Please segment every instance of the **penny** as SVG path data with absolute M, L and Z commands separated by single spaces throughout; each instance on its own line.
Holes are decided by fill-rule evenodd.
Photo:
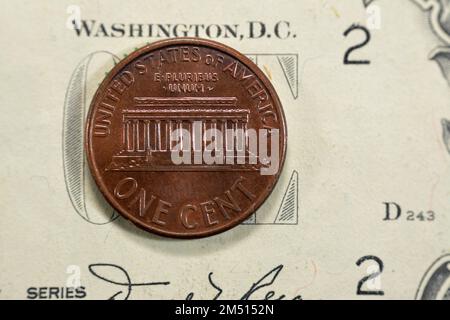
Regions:
M 115 66 L 100 85 L 92 101 L 87 119 L 85 146 L 90 170 L 98 187 L 109 203 L 123 216 L 141 228 L 159 235 L 182 238 L 193 238 L 209 236 L 230 229 L 247 219 L 265 200 L 274 188 L 283 166 L 286 150 L 286 125 L 281 103 L 272 85 L 260 69 L 249 59 L 235 50 L 217 42 L 193 38 L 179 38 L 155 42 L 133 52 Z

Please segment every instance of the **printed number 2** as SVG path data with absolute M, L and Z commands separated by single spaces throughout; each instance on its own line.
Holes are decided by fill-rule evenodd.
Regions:
M 347 65 L 350 64 L 368 64 L 372 63 L 368 60 L 351 60 L 350 57 L 351 53 L 356 50 L 362 48 L 369 43 L 371 39 L 371 35 L 369 30 L 365 27 L 360 25 L 354 24 L 353 24 L 345 31 L 343 35 L 346 37 L 352 32 L 358 30 L 362 31 L 365 35 L 365 39 L 359 44 L 353 46 L 348 49 L 345 54 L 344 57 L 343 63 Z
M 363 286 L 366 282 L 379 280 L 380 275 L 383 271 L 384 267 L 383 261 L 379 258 L 378 257 L 369 255 L 370 256 L 365 256 L 360 258 L 356 263 L 358 267 L 366 261 L 374 261 L 378 266 L 378 271 L 370 273 L 370 274 L 364 277 L 358 282 L 357 289 L 357 295 L 384 295 L 384 291 L 380 290 L 366 290 L 362 289 Z

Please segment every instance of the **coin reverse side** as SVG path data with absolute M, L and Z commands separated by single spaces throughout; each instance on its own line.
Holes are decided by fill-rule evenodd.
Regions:
M 191 38 L 179 38 L 156 42 L 135 51 L 115 66 L 101 84 L 92 101 L 87 119 L 85 145 L 88 162 L 95 181 L 104 196 L 120 214 L 145 230 L 165 236 L 184 238 L 193 238 L 209 236 L 229 229 L 244 221 L 266 200 L 276 183 L 284 162 L 286 150 L 286 125 L 281 103 L 269 80 L 253 62 L 235 50 L 214 41 Z

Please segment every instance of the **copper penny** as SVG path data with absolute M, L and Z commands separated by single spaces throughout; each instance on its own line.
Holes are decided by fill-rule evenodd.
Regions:
M 166 236 L 182 238 L 192 238 L 209 236 L 229 229 L 244 221 L 264 202 L 276 184 L 285 159 L 287 133 L 281 102 L 270 82 L 259 68 L 249 59 L 235 50 L 217 42 L 193 38 L 176 38 L 153 43 L 133 52 L 114 67 L 99 87 L 92 101 L 87 118 L 85 148 L 91 172 L 97 185 L 110 204 L 123 216 L 145 230 Z

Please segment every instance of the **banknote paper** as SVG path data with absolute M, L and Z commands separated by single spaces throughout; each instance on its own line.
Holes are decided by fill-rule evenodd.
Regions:
M 0 137 L 3 164 L 0 173 L 0 299 L 450 299 L 450 0 L 407 0 L 195 1 L 55 1 L 1 1 L 1 28 Z M 116 213 L 105 201 L 92 180 L 85 159 L 83 145 L 85 116 L 94 93 L 109 69 L 135 49 L 158 40 L 183 36 L 207 38 L 232 46 L 252 59 L 272 82 L 282 102 L 287 122 L 287 156 L 280 179 L 267 201 L 243 224 L 222 234 L 198 240 L 174 240 L 153 235 L 139 229 Z

